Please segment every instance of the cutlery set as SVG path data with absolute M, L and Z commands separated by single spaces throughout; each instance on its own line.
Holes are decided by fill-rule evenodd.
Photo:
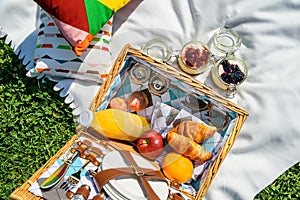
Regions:
M 87 167 L 90 162 L 97 168 L 87 170 L 88 175 L 91 179 L 92 182 L 91 185 L 95 186 L 94 180 L 96 175 L 100 170 L 103 159 L 106 153 L 99 148 L 93 146 L 89 140 L 84 140 L 82 141 L 77 141 L 69 151 L 65 155 L 65 159 L 63 159 L 63 163 L 47 178 L 43 180 L 40 184 L 40 188 L 46 198 L 47 199 L 51 199 L 55 196 L 60 199 L 71 199 L 75 196 L 74 188 L 78 188 L 77 189 L 85 185 L 79 185 L 82 175 L 83 170 Z M 180 188 L 172 183 L 168 183 L 168 188 L 177 191 L 176 193 L 169 192 L 168 197 L 169 200 L 182 200 L 184 199 L 181 194 L 186 194 Z M 80 158 L 86 160 L 79 169 L 67 176 L 66 175 L 72 166 L 76 164 L 75 160 Z M 98 143 L 102 145 L 109 152 L 113 151 L 106 140 L 98 140 Z M 107 196 L 106 192 L 102 190 L 99 194 L 103 197 Z M 132 160 L 126 164 L 132 165 Z M 125 156 L 127 161 L 128 155 Z
M 105 154 L 100 148 L 92 146 L 90 140 L 85 140 L 83 141 L 77 141 L 69 151 L 65 155 L 69 158 L 63 159 L 63 163 L 47 178 L 40 183 L 40 187 L 41 191 L 49 193 L 53 189 L 54 192 L 57 192 L 57 189 L 61 190 L 66 192 L 65 196 L 70 200 L 74 194 L 71 190 L 76 187 L 79 183 L 82 176 L 82 171 L 91 163 L 98 169 Z M 81 167 L 75 172 L 71 174 L 64 178 L 70 168 L 74 165 L 75 161 L 80 158 L 86 160 Z M 103 144 L 104 148 L 107 146 L 105 141 L 101 142 L 100 140 L 100 144 Z M 88 171 L 89 176 L 93 176 L 90 173 L 91 170 Z

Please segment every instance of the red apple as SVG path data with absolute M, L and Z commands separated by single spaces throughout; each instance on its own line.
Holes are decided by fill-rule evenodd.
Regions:
M 149 131 L 144 132 L 141 136 L 137 141 L 137 148 L 140 154 L 147 158 L 152 160 L 158 157 L 163 152 L 163 148 L 164 144 L 163 139 L 160 133 L 156 131 L 152 130 L 147 130 Z

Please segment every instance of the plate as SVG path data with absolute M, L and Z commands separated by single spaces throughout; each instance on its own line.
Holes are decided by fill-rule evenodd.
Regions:
M 106 192 L 110 195 L 112 199 L 117 200 L 123 199 L 138 200 L 147 200 L 147 197 L 145 197 L 144 193 L 137 180 L 133 178 L 127 177 L 129 178 L 115 179 L 111 180 L 103 187 Z M 103 170 L 108 169 L 115 168 L 128 167 L 120 153 L 121 152 L 115 151 L 107 154 L 103 159 L 102 168 Z M 153 190 L 161 200 L 166 200 L 168 196 L 168 186 L 166 182 L 162 181 L 153 181 L 149 180 L 149 184 L 150 184 Z M 131 153 L 136 163 L 140 166 L 144 168 L 148 168 L 150 169 L 157 170 L 157 167 L 144 158 L 136 154 Z
M 113 189 L 109 183 L 108 183 L 104 186 L 103 187 L 103 188 L 105 191 L 109 196 L 111 198 L 114 200 L 130 200 L 128 199 Z

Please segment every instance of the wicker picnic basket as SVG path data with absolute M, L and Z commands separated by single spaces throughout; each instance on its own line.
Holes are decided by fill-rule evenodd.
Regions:
M 139 50 L 134 48 L 128 44 L 122 50 L 116 60 L 106 80 L 102 85 L 95 97 L 90 106 L 90 110 L 95 111 L 99 110 L 99 107 L 103 106 L 103 102 L 107 96 L 114 81 L 116 76 L 120 74 L 122 67 L 128 56 L 132 56 L 147 63 L 159 71 L 164 72 L 170 77 L 172 77 L 194 88 L 202 93 L 206 98 L 223 106 L 227 109 L 235 113 L 236 115 L 233 126 L 231 128 L 226 141 L 216 156 L 213 162 L 209 166 L 207 172 L 200 185 L 196 195 L 191 199 L 202 199 L 208 190 L 211 183 L 226 156 L 232 147 L 245 121 L 248 116 L 248 112 L 239 106 L 217 94 L 211 89 L 190 76 L 165 63 L 158 61 Z M 28 180 L 19 188 L 14 191 L 10 196 L 13 199 L 19 200 L 20 199 L 43 199 L 36 196 L 29 192 L 28 189 L 34 181 L 52 165 L 58 157 L 60 157 L 74 142 L 79 135 L 74 135 L 70 141 L 62 148 L 42 167 Z

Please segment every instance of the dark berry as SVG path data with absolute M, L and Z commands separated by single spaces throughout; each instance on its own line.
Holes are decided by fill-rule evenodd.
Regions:
M 230 74 L 224 73 L 221 75 L 222 80 L 226 83 L 230 84 L 231 83 L 231 79 Z
M 246 75 L 242 72 L 237 64 L 230 64 L 227 59 L 221 63 L 221 64 L 223 68 L 224 72 L 225 73 L 221 74 L 221 77 L 223 81 L 229 84 L 237 84 L 244 80 L 245 76 Z
M 234 64 L 232 65 L 231 66 L 231 70 L 232 72 L 241 71 L 238 65 Z
M 239 83 L 239 82 L 243 81 L 244 77 L 245 76 L 243 72 L 239 71 L 236 71 L 232 73 L 235 78 L 235 82 L 236 80 L 235 84 Z
M 223 67 L 223 69 L 226 73 L 230 73 L 231 72 L 231 68 L 230 63 L 226 60 L 221 63 Z

